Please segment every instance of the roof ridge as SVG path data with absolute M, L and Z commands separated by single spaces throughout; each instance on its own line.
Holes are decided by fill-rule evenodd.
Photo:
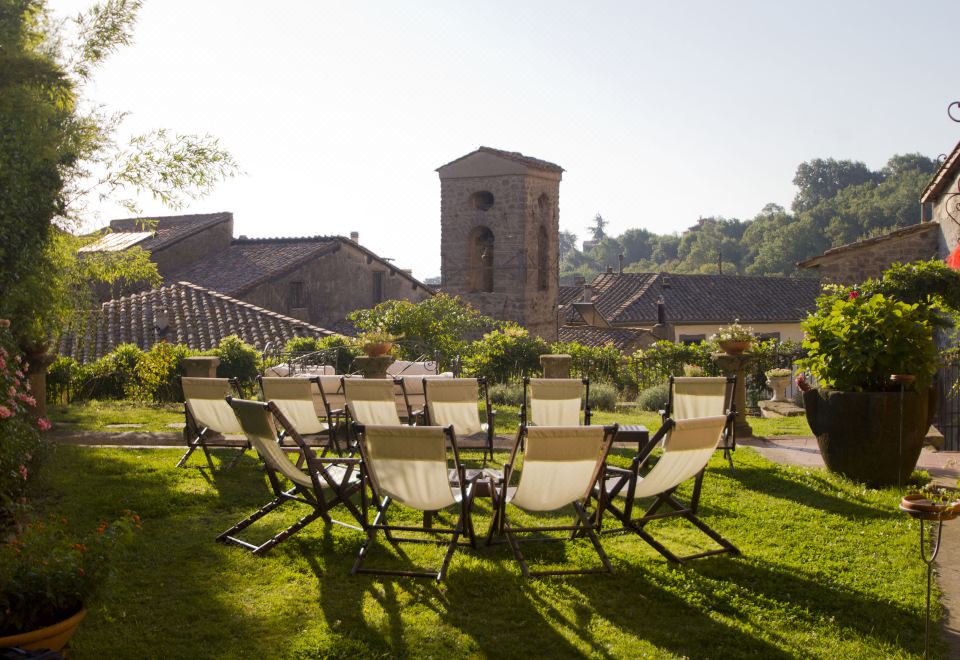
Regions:
M 328 242 L 341 237 L 336 236 L 320 235 L 297 237 L 249 237 L 245 236 L 236 237 L 231 240 L 231 244 L 238 243 L 270 243 L 293 242 L 316 242 L 323 241 Z

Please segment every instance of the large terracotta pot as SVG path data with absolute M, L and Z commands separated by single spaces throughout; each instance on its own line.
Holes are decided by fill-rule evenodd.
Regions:
M 803 397 L 807 420 L 817 439 L 821 454 L 828 469 L 875 487 L 906 483 L 918 460 L 923 443 L 936 409 L 936 397 L 933 389 L 923 393 L 906 390 L 902 395 L 902 441 L 901 436 L 901 393 L 897 391 L 887 392 L 850 392 L 814 389 L 804 393 Z
M 743 341 L 735 340 L 720 340 L 718 343 L 721 349 L 729 355 L 741 355 L 751 346 L 752 342 L 748 340 Z
M 79 612 L 61 622 L 36 630 L 9 636 L 0 637 L 0 648 L 15 647 L 30 650 L 48 649 L 59 652 L 72 638 L 79 624 L 86 615 L 86 610 L 82 608 Z

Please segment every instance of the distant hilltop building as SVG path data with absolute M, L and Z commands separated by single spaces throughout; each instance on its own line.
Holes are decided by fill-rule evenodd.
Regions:
M 475 151 L 438 168 L 441 187 L 441 287 L 444 292 L 457 295 L 484 313 L 498 319 L 515 321 L 548 341 L 555 341 L 558 335 L 559 253 L 559 187 L 563 169 L 558 165 L 518 153 L 481 147 Z

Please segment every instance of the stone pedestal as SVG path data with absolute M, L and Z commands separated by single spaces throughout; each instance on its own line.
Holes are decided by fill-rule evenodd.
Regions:
M 46 402 L 46 375 L 48 367 L 54 361 L 55 356 L 47 353 L 33 354 L 28 353 L 26 358 L 28 365 L 27 374 L 30 385 L 31 392 L 36 401 L 36 405 L 34 409 L 34 414 L 39 417 L 47 417 Z
M 770 401 L 775 402 L 791 402 L 786 393 L 790 385 L 791 380 L 790 376 L 777 376 L 773 377 L 768 377 L 767 384 L 773 392 L 773 395 Z
M 185 376 L 192 377 L 215 378 L 218 367 L 220 363 L 220 358 L 213 356 L 200 356 L 196 357 L 188 357 L 183 360 Z
M 746 407 L 746 368 L 755 361 L 756 357 L 748 353 L 737 355 L 732 355 L 725 353 L 714 353 L 712 357 L 726 376 L 736 375 L 736 383 L 734 401 L 737 412 L 735 430 L 737 437 L 753 437 L 753 431 L 746 419 L 745 411 Z
M 392 356 L 386 355 L 377 357 L 361 356 L 354 358 L 354 364 L 358 370 L 362 373 L 365 378 L 369 378 L 382 379 L 387 377 L 387 369 L 395 360 Z
M 570 378 L 570 373 L 572 361 L 572 356 L 567 354 L 546 354 L 540 356 L 540 360 L 543 370 L 543 378 Z

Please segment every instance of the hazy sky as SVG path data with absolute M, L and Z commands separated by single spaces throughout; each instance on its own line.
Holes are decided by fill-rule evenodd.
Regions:
M 198 0 L 147 0 L 131 46 L 115 54 L 97 73 L 88 95 L 111 108 L 131 112 L 123 130 L 131 134 L 165 126 L 183 133 L 211 133 L 236 157 L 244 172 L 183 212 L 233 211 L 236 233 L 262 237 L 360 233 L 360 242 L 422 278 L 439 274 L 439 166 L 484 145 L 515 151 L 554 162 L 565 168 L 560 190 L 560 225 L 585 239 L 587 226 L 598 211 L 609 221 L 608 234 L 639 226 L 658 233 L 681 231 L 705 215 L 751 218 L 769 201 L 788 206 L 795 193 L 791 181 L 798 163 L 817 157 L 858 159 L 876 170 L 894 153 L 920 152 L 932 157 L 950 150 L 960 136 L 960 125 L 947 119 L 946 105 L 960 97 L 955 41 L 960 21 L 960 1 L 915 2 L 626 2 L 507 1 L 459 2 L 258 2 Z M 72 0 L 50 0 L 56 13 L 71 15 L 89 3 Z M 145 214 L 168 214 L 161 205 L 144 199 Z M 127 213 L 105 205 L 100 223 Z

